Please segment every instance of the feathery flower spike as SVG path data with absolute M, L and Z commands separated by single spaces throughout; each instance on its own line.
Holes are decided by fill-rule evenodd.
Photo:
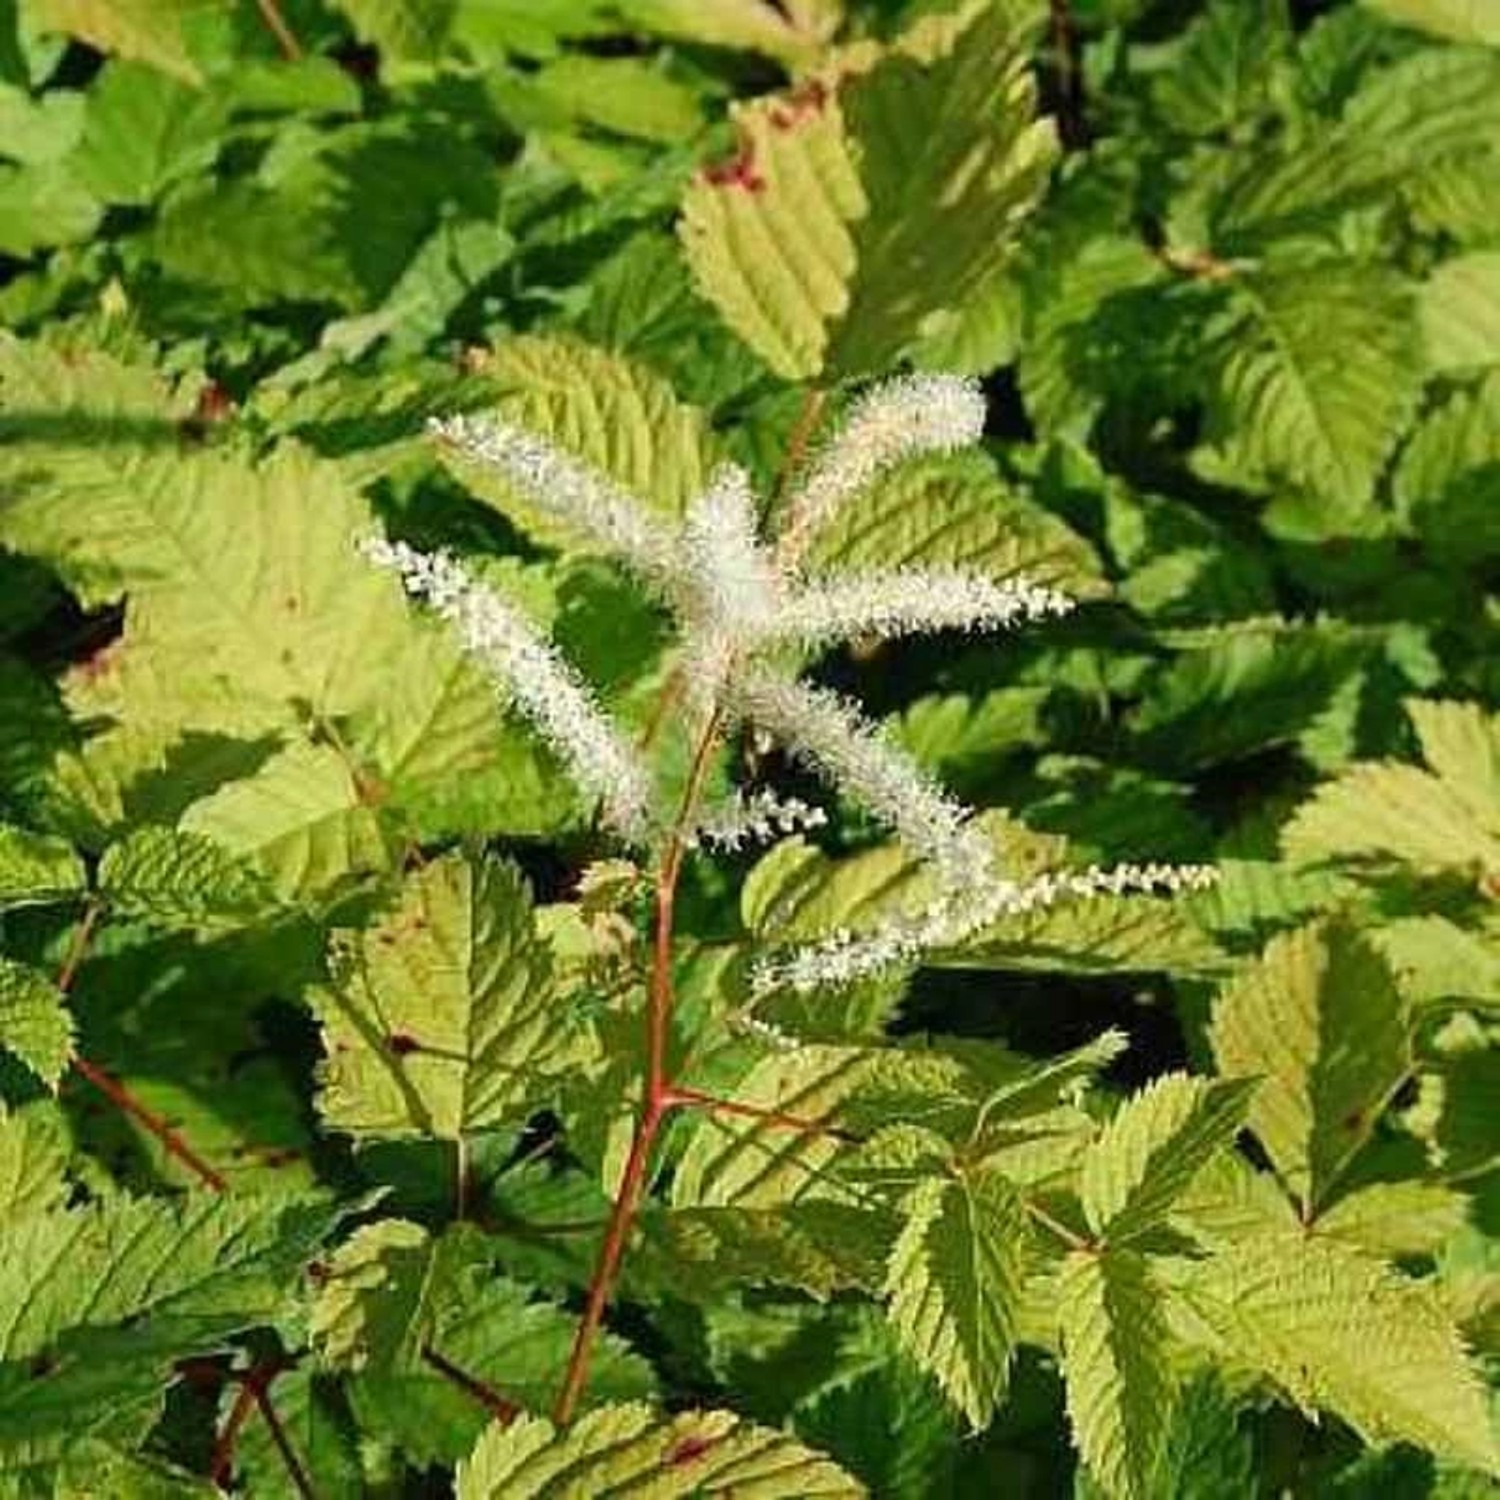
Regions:
M 397 573 L 409 595 L 426 601 L 437 614 L 455 628 L 463 648 L 489 671 L 502 697 L 525 715 L 564 761 L 578 785 L 601 801 L 608 821 L 630 840 L 644 837 L 650 822 L 650 782 L 643 767 L 571 668 L 522 615 L 491 590 L 472 579 L 463 566 L 445 554 L 425 554 L 404 544 L 374 537 L 360 546 L 369 562 Z
M 966 570 L 954 568 L 904 568 L 819 581 L 795 592 L 772 620 L 769 634 L 815 646 L 866 634 L 887 637 L 948 629 L 985 630 L 1009 627 L 1030 620 L 1067 615 L 1075 606 L 1071 598 L 1022 577 L 998 582 Z
M 491 417 L 458 415 L 429 421 L 429 431 L 470 458 L 497 472 L 541 511 L 622 560 L 647 583 L 658 590 L 669 587 L 678 570 L 673 537 L 638 499 L 534 432 Z
M 796 567 L 811 536 L 884 471 L 905 458 L 925 453 L 948 452 L 971 445 L 982 435 L 986 412 L 984 397 L 977 381 L 948 374 L 918 374 L 887 381 L 867 392 L 854 405 L 838 434 L 823 448 L 790 499 L 778 551 L 784 566 Z
M 969 810 L 943 793 L 904 752 L 889 744 L 837 695 L 753 666 L 735 677 L 732 706 L 742 718 L 766 730 L 795 756 L 840 787 L 889 824 L 912 850 L 937 866 L 943 884 L 969 888 L 993 879 L 991 848 L 985 838 L 968 824 Z
M 854 982 L 936 950 L 956 946 L 1002 918 L 1041 910 L 1069 899 L 1086 900 L 1106 895 L 1204 890 L 1216 882 L 1219 872 L 1210 865 L 1124 864 L 1107 868 L 1096 866 L 1080 871 L 1049 872 L 1023 884 L 1001 879 L 971 893 L 947 889 L 916 914 L 889 920 L 863 932 L 840 930 L 819 941 L 758 964 L 751 977 L 752 993 L 762 995 L 782 988 L 803 993 Z
M 738 789 L 726 803 L 705 815 L 685 839 L 690 848 L 704 846 L 734 852 L 747 844 L 768 842 L 779 835 L 822 827 L 827 821 L 825 812 L 794 797 L 781 797 L 763 787 L 748 795 Z

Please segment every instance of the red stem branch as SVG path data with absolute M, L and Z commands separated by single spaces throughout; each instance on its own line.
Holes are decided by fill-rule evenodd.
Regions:
M 226 1191 L 227 1180 L 195 1152 L 177 1131 L 140 1101 L 114 1077 L 76 1051 L 71 1060 L 73 1068 L 124 1112 L 136 1120 L 161 1142 L 166 1151 L 185 1165 L 208 1187 L 217 1192 Z M 102 903 L 93 898 L 85 908 L 56 979 L 57 988 L 65 995 L 72 988 L 102 914 Z
M 247 1387 L 251 1390 L 252 1398 L 265 1422 L 290 1478 L 301 1500 L 316 1500 L 316 1493 L 307 1474 L 286 1433 L 270 1397 L 269 1386 L 276 1371 L 272 1370 L 261 1380 L 247 1379 Z
M 484 1407 L 496 1421 L 507 1425 L 523 1410 L 519 1404 L 502 1395 L 491 1386 L 447 1358 L 429 1344 L 424 1344 L 421 1352 L 423 1360 L 436 1371 Z
M 669 1071 L 668 1056 L 673 1001 L 672 952 L 675 895 L 685 853 L 684 837 L 694 817 L 721 726 L 721 714 L 716 708 L 702 730 L 677 813 L 658 866 L 653 954 L 646 1006 L 646 1078 L 628 1152 L 592 1274 L 561 1387 L 553 1408 L 553 1419 L 560 1427 L 571 1421 L 587 1380 L 589 1361 L 648 1181 L 650 1157 L 665 1116 L 676 1106 L 689 1102 L 684 1092 L 675 1088 Z M 807 391 L 777 486 L 779 493 L 802 458 L 816 428 L 825 398 L 820 391 Z
M 251 1378 L 246 1378 L 241 1384 L 229 1413 L 215 1441 L 209 1465 L 209 1480 L 220 1489 L 227 1487 L 232 1477 L 235 1448 L 244 1425 L 255 1405 L 255 1397 Z
M 126 1114 L 137 1121 L 160 1142 L 167 1152 L 191 1170 L 205 1186 L 216 1192 L 225 1192 L 228 1186 L 227 1180 L 189 1146 L 185 1139 L 160 1116 L 151 1111 L 111 1075 L 81 1055 L 75 1054 L 72 1060 L 73 1067 Z
M 285 59 L 289 61 L 298 61 L 302 55 L 302 50 L 295 36 L 280 10 L 277 0 L 257 0 L 257 6 L 264 22 L 275 38 Z
M 780 1111 L 706 1093 L 695 1089 L 673 1086 L 668 1097 L 668 1105 L 700 1108 L 715 1113 L 721 1113 L 754 1120 L 800 1133 L 826 1135 L 840 1140 L 853 1142 L 857 1139 L 852 1133 L 826 1121 L 797 1116 Z

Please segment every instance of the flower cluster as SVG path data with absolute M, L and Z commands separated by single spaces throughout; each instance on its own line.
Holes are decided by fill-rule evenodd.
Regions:
M 903 460 L 971 445 L 984 430 L 985 404 L 975 383 L 948 375 L 919 375 L 886 382 L 857 399 L 841 427 L 813 458 L 782 507 L 774 536 L 762 538 L 750 477 L 736 464 L 722 465 L 676 525 L 535 433 L 494 418 L 459 416 L 432 423 L 434 436 L 505 483 L 534 513 L 625 567 L 671 610 L 678 623 L 689 706 L 706 728 L 737 723 L 767 734 L 826 781 L 885 821 L 932 873 L 925 906 L 862 933 L 841 932 L 760 965 L 753 976 L 756 993 L 845 983 L 967 939 L 1001 918 L 1103 893 L 1188 888 L 1205 882 L 1212 872 L 1152 865 L 1056 873 L 1022 884 L 1002 875 L 991 843 L 958 803 L 840 696 L 800 682 L 790 659 L 840 642 L 950 629 L 991 630 L 1064 615 L 1073 607 L 1068 597 L 1024 576 L 998 579 L 958 567 L 907 567 L 829 575 L 808 572 L 804 560 L 818 533 L 885 471 Z M 370 559 L 399 573 L 407 589 L 456 627 L 463 646 L 493 674 L 504 695 L 554 748 L 613 828 L 636 842 L 662 832 L 649 768 L 605 716 L 579 678 L 518 612 L 449 559 L 381 540 L 366 547 Z M 820 810 L 762 791 L 744 794 L 676 833 L 687 845 L 730 850 L 824 822 Z

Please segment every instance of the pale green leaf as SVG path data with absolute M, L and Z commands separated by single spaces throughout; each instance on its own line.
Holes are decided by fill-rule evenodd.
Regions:
M 496 409 L 506 418 L 546 438 L 616 482 L 628 492 L 672 516 L 679 515 L 706 484 L 718 453 L 704 412 L 679 401 L 666 381 L 646 366 L 562 335 L 531 335 L 507 339 L 482 358 L 481 369 L 501 394 Z M 554 546 L 570 538 L 555 521 L 540 517 L 502 480 L 445 447 L 441 456 L 477 495 L 513 517 L 539 540 Z
M 754 1425 L 728 1411 L 687 1412 L 672 1416 L 658 1415 L 642 1403 L 602 1407 L 560 1433 L 543 1417 L 526 1417 L 505 1427 L 492 1424 L 457 1474 L 457 1500 L 603 1500 L 630 1495 L 631 1500 L 686 1500 L 690 1497 L 732 1497 L 736 1500 L 782 1500 L 786 1497 L 861 1497 L 865 1489 L 836 1466 L 785 1434 Z
M 1458 42 L 1472 42 L 1500 46 L 1500 14 L 1489 0 L 1362 0 L 1366 5 L 1395 22 Z
M 1223 990 L 1214 1007 L 1210 1037 L 1220 1072 L 1261 1079 L 1248 1113 L 1248 1123 L 1309 1219 L 1321 1208 L 1329 1189 L 1365 1142 L 1411 1065 L 1405 1002 L 1384 960 L 1365 938 L 1342 924 L 1312 925 L 1275 937 L 1255 962 Z
M 779 7 L 769 0 L 616 0 L 616 5 L 630 22 L 665 36 L 713 46 L 752 50 L 791 66 L 810 62 L 833 29 L 827 18 L 830 12 L 836 19 L 836 8 L 807 4 Z
M 0 823 L 0 910 L 31 905 L 49 905 L 77 899 L 86 890 L 86 879 L 82 864 L 72 846 L 64 840 Z
M 1500 827 L 1500 716 L 1488 714 L 1477 704 L 1453 701 L 1412 699 L 1404 705 L 1414 724 L 1426 763 L 1480 821 Z
M 890 1318 L 904 1350 L 935 1378 L 976 1430 L 986 1427 L 1004 1397 L 1022 1297 L 1027 1241 L 1027 1218 L 1015 1187 L 993 1167 L 980 1167 L 951 1179 L 934 1177 L 921 1184 L 903 1203 L 905 1224 L 891 1254 L 886 1284 Z
M 335 0 L 335 7 L 347 16 L 359 38 L 379 49 L 382 56 L 397 61 L 434 59 L 440 55 L 457 7 L 456 0 Z
M 830 369 L 849 376 L 883 369 L 935 316 L 960 305 L 1004 262 L 1017 224 L 1036 202 L 1056 150 L 1051 125 L 1035 121 L 1035 89 L 1004 8 L 984 5 L 966 28 L 938 17 L 833 86 L 813 82 L 788 95 L 741 106 L 735 117 L 741 139 L 733 162 L 700 174 L 684 198 L 681 234 L 697 284 L 729 324 L 781 375 L 795 379 Z
M 1410 700 L 1407 704 L 1431 772 L 1393 761 L 1358 762 L 1316 791 L 1283 830 L 1283 849 L 1296 860 L 1381 857 L 1405 861 L 1423 869 L 1477 869 L 1482 872 L 1500 868 L 1500 738 L 1494 719 L 1476 705 L 1443 701 Z
M 433 1135 L 448 1138 L 520 1118 L 547 1093 L 559 1071 L 581 1060 L 584 1036 L 564 1012 L 549 982 L 550 956 L 535 931 L 529 894 L 518 871 L 509 864 L 452 853 L 407 875 L 398 902 L 364 929 L 342 932 L 335 945 L 332 984 L 315 996 L 326 1043 L 319 1105 L 329 1126 L 359 1136 Z
M 678 1208 L 644 1221 L 645 1240 L 631 1259 L 629 1275 L 670 1292 L 690 1276 L 694 1288 L 734 1290 L 749 1285 L 793 1287 L 821 1300 L 840 1290 L 874 1290 L 882 1283 L 890 1226 L 874 1205 L 854 1206 L 831 1202 L 803 1201 L 771 1209 L 731 1207 Z
M 1236 277 L 1225 320 L 1215 332 L 1218 375 L 1209 403 L 1207 436 L 1215 468 L 1256 489 L 1291 484 L 1307 489 L 1346 515 L 1369 503 L 1376 479 L 1415 409 L 1419 383 L 1416 328 L 1409 291 L 1400 278 L 1384 268 L 1316 265 Z
M 73 1054 L 74 1025 L 63 994 L 46 974 L 21 963 L 0 956 L 0 1047 L 20 1058 L 48 1088 L 55 1090 Z
M 0 164 L 0 253 L 23 259 L 42 249 L 85 241 L 96 229 L 102 214 L 102 205 L 78 179 L 69 162 L 19 165 Z
M 815 535 L 810 548 L 809 567 L 827 571 L 889 568 L 908 565 L 969 567 L 995 577 L 1024 573 L 1032 579 L 1085 597 L 1103 592 L 1102 565 L 1090 545 L 1057 518 L 1000 481 L 991 462 L 981 454 L 970 453 L 906 464 L 839 509 Z
M 252 867 L 251 879 L 240 881 L 239 898 L 251 899 L 256 871 L 287 900 L 320 896 L 348 875 L 387 870 L 394 860 L 394 839 L 384 826 L 370 786 L 351 769 L 345 757 L 332 747 L 297 743 L 272 758 L 252 776 L 230 784 L 189 808 L 181 822 L 183 833 L 225 851 L 220 866 L 232 869 L 237 860 Z
M 193 0 L 30 0 L 31 21 L 39 30 L 66 32 L 102 52 L 139 60 L 194 85 L 203 83 L 202 75 L 185 46 L 182 25 L 194 8 Z
M 1172 1398 L 1165 1323 L 1161 1311 L 1161 1293 L 1152 1280 L 1148 1260 L 1132 1250 L 1112 1250 L 1101 1253 L 1070 1253 L 1057 1292 L 1068 1415 L 1076 1444 L 1093 1477 L 1113 1500 L 1145 1500 L 1170 1425 Z
M 1299 1226 L 1294 1206 L 1272 1173 L 1254 1168 L 1239 1152 L 1223 1152 L 1210 1159 L 1172 1208 L 1169 1225 L 1209 1249 L 1220 1249 L 1252 1235 L 1292 1231 Z
M 1476 824 L 1471 810 L 1441 780 L 1413 766 L 1392 762 L 1366 762 L 1354 766 L 1318 789 L 1283 830 L 1283 849 L 1293 860 L 1348 859 L 1383 857 L 1404 861 L 1425 870 L 1474 868 L 1484 872 L 1500 868 L 1500 838 Z
M 57 1207 L 71 1191 L 64 1175 L 70 1152 L 66 1128 L 57 1107 L 49 1102 L 39 1102 L 0 1117 L 0 1221 L 9 1221 Z
M 113 911 L 164 926 L 212 932 L 234 929 L 260 921 L 273 920 L 281 911 L 267 881 L 255 869 L 235 859 L 209 837 L 188 831 L 146 826 L 109 847 L 99 863 L 98 889 Z
M 1379 1261 L 1324 1238 L 1292 1234 L 1247 1239 L 1193 1268 L 1184 1290 L 1187 1300 L 1219 1341 L 1222 1358 L 1266 1373 L 1304 1410 L 1333 1410 L 1373 1444 L 1403 1440 L 1479 1468 L 1500 1472 L 1500 1455 L 1492 1433 L 1481 1381 L 1433 1286 L 1401 1278 Z
M 1500 252 L 1488 251 L 1455 257 L 1442 263 L 1422 287 L 1419 308 L 1428 369 L 1437 374 L 1462 373 L 1500 363 Z
M 35 1215 L 0 1224 L 0 1253 L 6 1273 L 0 1280 L 0 1358 L 25 1358 L 45 1348 L 64 1330 L 85 1324 L 102 1327 L 146 1316 L 184 1351 L 209 1345 L 231 1332 L 273 1321 L 293 1298 L 301 1267 L 342 1214 L 325 1199 L 260 1196 L 236 1199 L 212 1193 L 177 1201 L 117 1198 L 82 1208 Z
M 455 1300 L 461 1289 L 453 1283 L 469 1269 L 482 1265 L 489 1258 L 475 1231 L 459 1226 L 437 1239 L 420 1226 L 402 1219 L 384 1219 L 361 1227 L 330 1256 L 309 1316 L 309 1335 L 323 1362 L 336 1369 L 390 1371 L 417 1365 L 444 1300 Z
M 1340 1197 L 1320 1216 L 1314 1227 L 1318 1235 L 1339 1240 L 1384 1259 L 1432 1255 L 1463 1228 L 1468 1216 L 1468 1200 L 1464 1194 L 1439 1183 L 1417 1181 L 1374 1182 Z
M 1439 915 L 1405 917 L 1376 929 L 1372 937 L 1413 1005 L 1453 1002 L 1494 1012 L 1500 1009 L 1500 947 L 1483 935 L 1461 927 Z
M 1080 1194 L 1085 1215 L 1094 1234 L 1117 1244 L 1159 1225 L 1210 1159 L 1228 1146 L 1243 1123 L 1256 1087 L 1253 1080 L 1218 1082 L 1176 1074 L 1162 1074 L 1123 1104 L 1088 1148 L 1082 1162 Z
M 806 1123 L 806 1129 L 780 1127 L 773 1121 L 703 1111 L 676 1167 L 672 1190 L 672 1203 L 684 1207 L 733 1206 L 771 1209 L 816 1193 L 826 1185 L 826 1171 L 842 1147 L 830 1130 L 838 1125 L 838 1109 L 869 1081 L 876 1054 L 860 1048 L 809 1045 L 765 1056 L 734 1089 L 735 1101 Z

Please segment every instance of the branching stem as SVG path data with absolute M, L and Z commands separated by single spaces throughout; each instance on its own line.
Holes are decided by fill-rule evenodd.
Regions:
M 429 1344 L 424 1344 L 421 1353 L 424 1362 L 485 1408 L 497 1422 L 508 1425 L 523 1409 L 518 1403 L 502 1395 L 491 1386 L 450 1360 Z
M 227 1180 L 192 1149 L 180 1133 L 133 1095 L 125 1086 L 103 1069 L 78 1052 L 71 1059 L 72 1067 L 125 1113 L 140 1124 L 159 1141 L 167 1152 L 190 1169 L 204 1185 L 217 1192 L 226 1191 Z M 94 897 L 86 905 L 56 979 L 57 989 L 66 995 L 73 986 L 103 913 L 103 903 Z

